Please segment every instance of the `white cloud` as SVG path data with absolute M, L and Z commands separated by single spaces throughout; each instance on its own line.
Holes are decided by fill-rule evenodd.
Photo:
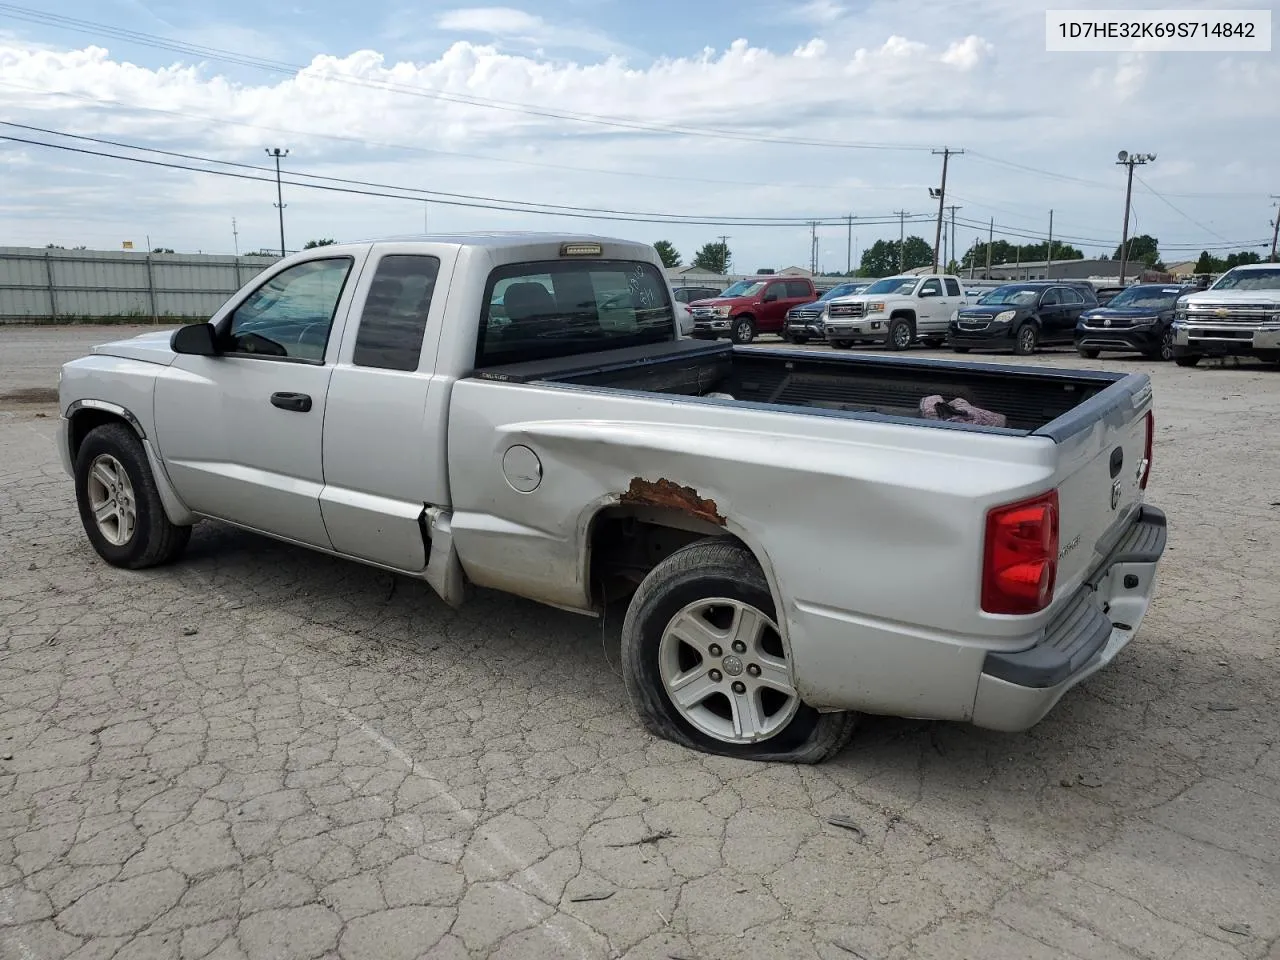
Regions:
M 847 10 L 843 5 L 832 0 L 809 0 L 793 10 L 795 17 L 804 21 L 820 25 L 826 25 L 841 19 L 846 14 Z
M 539 51 L 544 48 L 577 50 L 608 55 L 616 55 L 628 51 L 626 45 L 616 41 L 594 28 L 576 24 L 551 24 L 541 17 L 511 7 L 476 7 L 452 9 L 444 12 L 437 18 L 437 28 L 451 34 L 478 34 L 498 40 L 533 48 Z
M 52 48 L 0 36 L 0 111 L 6 119 L 247 162 L 262 162 L 262 146 L 290 146 L 287 168 L 451 191 L 600 207 L 746 216 L 876 215 L 902 208 L 925 214 L 940 162 L 928 152 L 845 150 L 651 134 L 468 105 L 450 97 L 535 105 L 541 111 L 622 117 L 644 124 L 713 128 L 763 136 L 950 145 L 968 149 L 951 163 L 949 182 L 965 217 L 1043 234 L 1048 208 L 1055 208 L 1055 233 L 1089 249 L 1115 244 L 1123 187 L 1111 162 L 1120 146 L 1159 153 L 1145 177 L 1183 211 L 1235 240 L 1257 234 L 1280 137 L 1279 66 L 1265 57 L 1045 55 L 1042 12 L 1020 18 L 1015 0 L 980 0 L 966 13 L 925 6 L 921 0 L 872 0 L 856 17 L 831 20 L 809 39 L 778 50 L 744 39 L 688 57 L 622 59 L 607 39 L 509 7 L 456 8 L 441 14 L 439 24 L 455 39 L 421 62 L 391 61 L 374 49 L 319 56 L 294 77 L 231 82 L 214 63 L 151 68 L 124 62 L 100 47 Z M 106 242 L 139 222 L 177 248 L 230 249 L 230 216 L 239 217 L 243 248 L 271 242 L 274 194 L 260 185 L 79 157 L 0 141 L 1 213 L 16 242 Z M 740 263 L 808 262 L 807 229 L 687 228 L 533 218 L 432 205 L 432 227 L 458 230 L 493 226 L 591 229 L 652 240 L 667 234 L 688 256 L 713 233 L 727 232 Z M 287 198 L 290 235 L 356 237 L 421 229 L 422 208 L 410 203 L 293 190 Z M 1144 231 L 1175 240 L 1214 242 L 1186 219 L 1148 195 L 1139 206 Z M 1084 184 L 1049 179 L 996 161 L 1047 168 L 1092 181 Z M 1232 143 L 1240 171 L 1222 179 L 1216 144 Z M 861 246 L 897 232 L 893 226 L 855 227 Z M 1179 194 L 1250 192 L 1258 197 L 1183 199 Z M 535 54 L 538 48 L 580 53 L 577 63 Z M 974 22 L 1002 24 L 980 37 L 971 34 Z M 977 228 L 960 227 L 957 238 L 966 246 Z

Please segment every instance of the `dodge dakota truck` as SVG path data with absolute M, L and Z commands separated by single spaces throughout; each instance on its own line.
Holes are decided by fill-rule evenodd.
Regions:
M 1280 361 L 1280 263 L 1239 265 L 1227 271 L 1206 290 L 1188 295 L 1179 300 L 1174 313 L 1172 355 L 1177 365 L 1191 367 L 1205 357 L 1238 356 L 1251 355 L 1265 361 Z
M 884 343 L 894 350 L 905 350 L 916 340 L 935 347 L 945 342 L 949 323 L 956 311 L 967 305 L 968 301 L 958 277 L 951 275 L 903 275 L 877 280 L 856 295 L 831 299 L 828 304 L 825 331 L 827 342 L 837 349 L 847 348 L 857 341 Z
M 679 337 L 669 289 L 653 247 L 607 238 L 506 233 L 336 245 L 305 251 L 270 266 L 206 321 L 102 345 L 61 368 L 59 445 L 88 541 L 106 563 L 135 570 L 178 560 L 197 521 L 214 520 L 425 581 L 449 606 L 486 587 L 591 616 L 625 605 L 621 639 L 625 691 L 648 730 L 691 748 L 761 761 L 819 762 L 845 745 L 861 712 L 953 720 L 1011 732 L 1037 724 L 1069 689 L 1109 663 L 1133 638 L 1147 611 L 1167 533 L 1164 514 L 1144 502 L 1152 460 L 1152 388 L 1145 375 L 757 348 Z

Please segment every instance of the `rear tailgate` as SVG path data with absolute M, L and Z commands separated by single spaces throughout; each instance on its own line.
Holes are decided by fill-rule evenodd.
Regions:
M 1152 390 L 1148 376 L 1135 374 L 1124 378 L 1035 433 L 1052 437 L 1058 445 L 1061 480 L 1059 487 L 1059 560 L 1055 591 L 1055 606 L 1066 600 L 1105 559 L 1134 520 L 1144 498 L 1143 479 L 1148 466 L 1148 429 L 1154 429 L 1151 418 Z

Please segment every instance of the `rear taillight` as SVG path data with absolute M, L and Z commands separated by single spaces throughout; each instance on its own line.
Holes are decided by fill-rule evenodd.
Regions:
M 1054 591 L 1059 544 L 1059 504 L 1057 491 L 993 509 L 987 514 L 981 605 L 984 613 L 1022 615 L 1039 612 L 1049 605 Z
M 1146 489 L 1151 471 L 1153 456 L 1154 432 L 1154 414 L 1150 410 L 1145 417 L 1146 432 L 1143 467 L 1140 483 L 1140 489 Z

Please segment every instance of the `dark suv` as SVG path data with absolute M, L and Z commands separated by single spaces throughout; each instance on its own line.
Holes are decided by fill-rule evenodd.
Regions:
M 1075 333 L 1075 343 L 1080 356 L 1090 359 L 1098 357 L 1101 351 L 1129 351 L 1142 353 L 1149 357 L 1164 360 L 1172 360 L 1174 341 L 1172 325 L 1176 306 L 1180 298 L 1197 290 L 1196 286 L 1169 284 L 1141 284 L 1126 288 L 1103 306 L 1088 310 L 1080 316 Z
M 1097 306 L 1097 299 L 1091 284 L 1081 281 L 1026 281 L 1007 284 L 985 294 L 972 306 L 962 308 L 953 315 L 948 330 L 948 341 L 954 351 L 963 354 L 974 348 L 1011 349 L 1017 355 L 1029 355 L 1042 345 L 1072 345 L 1078 319 L 1084 311 Z

